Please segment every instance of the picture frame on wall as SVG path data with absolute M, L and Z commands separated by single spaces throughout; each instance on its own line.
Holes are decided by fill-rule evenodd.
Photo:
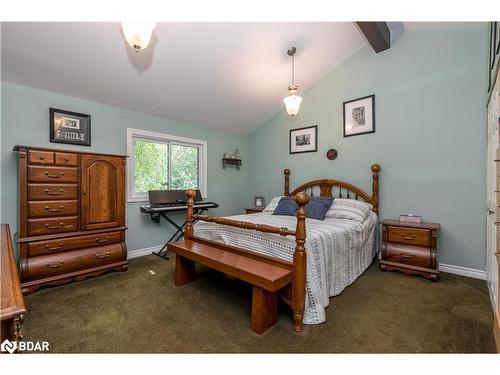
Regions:
M 343 105 L 343 129 L 344 137 L 347 137 L 371 133 L 375 133 L 375 94 L 344 102 Z
M 52 108 L 50 108 L 49 120 L 50 142 L 88 146 L 91 146 L 91 115 Z
M 289 133 L 289 153 L 294 154 L 312 152 L 317 152 L 318 136 L 317 137 L 318 130 L 318 126 L 316 125 L 314 126 L 305 127 L 301 128 L 291 129 Z

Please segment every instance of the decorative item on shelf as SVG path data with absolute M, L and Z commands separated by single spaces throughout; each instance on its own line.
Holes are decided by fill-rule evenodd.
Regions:
M 290 146 L 289 153 L 291 154 L 311 152 L 317 152 L 317 145 L 318 141 L 317 136 L 317 125 L 313 126 L 294 129 L 290 130 L 289 140 Z
M 236 149 L 235 153 L 231 155 L 230 155 L 226 152 L 223 157 L 222 162 L 222 168 L 225 169 L 228 165 L 230 166 L 234 166 L 238 169 L 240 169 L 241 163 L 242 163 L 238 149 Z
M 352 136 L 371 133 L 375 133 L 375 95 L 368 96 L 353 100 L 347 101 L 343 103 L 343 125 L 344 137 Z
M 254 207 L 257 208 L 263 208 L 265 204 L 265 198 L 261 196 L 262 197 L 254 197 Z
M 407 223 L 420 224 L 422 223 L 422 218 L 421 216 L 409 213 L 409 214 L 404 215 L 400 215 L 400 217 L 399 221 L 403 223 Z
M 156 26 L 156 22 L 148 21 L 137 22 L 122 22 L 122 28 L 124 36 L 127 42 L 135 51 L 137 53 L 145 49 L 149 45 L 154 27 Z
M 49 109 L 50 115 L 49 123 L 50 129 L 50 142 L 57 143 L 73 144 L 78 145 L 91 146 L 91 117 L 90 115 L 51 108 Z
M 328 159 L 329 160 L 335 160 L 337 158 L 338 154 L 337 150 L 332 148 L 327 151 L 326 156 Z
M 291 57 L 291 84 L 288 88 L 288 95 L 283 100 L 287 113 L 292 117 L 298 114 L 302 100 L 301 96 L 296 95 L 299 86 L 295 84 L 294 77 L 294 56 L 296 52 L 296 47 L 292 47 L 287 50 L 287 55 Z

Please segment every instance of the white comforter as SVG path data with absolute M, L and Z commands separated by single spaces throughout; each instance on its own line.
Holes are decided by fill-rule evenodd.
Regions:
M 305 313 L 303 323 L 308 324 L 318 324 L 326 321 L 325 309 L 329 304 L 329 297 L 338 295 L 348 286 L 354 282 L 370 265 L 377 250 L 377 215 L 371 212 L 363 224 L 350 220 L 328 218 L 323 221 L 312 219 L 306 219 L 306 242 L 305 246 L 307 255 L 306 296 Z M 295 237 L 291 236 L 286 237 L 206 222 L 199 222 L 195 224 L 194 235 L 201 237 L 250 250 L 286 260 L 292 262 L 295 245 Z M 279 216 L 266 213 L 231 216 L 232 219 L 283 227 L 295 230 L 296 218 L 291 216 Z

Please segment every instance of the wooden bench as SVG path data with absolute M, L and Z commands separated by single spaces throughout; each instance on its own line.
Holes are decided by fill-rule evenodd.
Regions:
M 181 240 L 168 245 L 168 250 L 176 254 L 175 285 L 182 286 L 195 281 L 195 263 L 199 263 L 230 276 L 253 285 L 252 300 L 251 330 L 260 335 L 268 328 L 275 324 L 277 320 L 277 292 L 292 282 L 292 264 L 270 258 L 254 255 L 242 249 L 233 247 L 230 253 L 227 246 L 210 241 L 197 238 Z

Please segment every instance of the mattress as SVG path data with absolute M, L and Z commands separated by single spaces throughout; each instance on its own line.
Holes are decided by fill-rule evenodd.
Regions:
M 377 230 L 377 215 L 371 211 L 366 220 L 361 223 L 351 220 L 328 218 L 323 221 L 306 218 L 306 240 L 305 247 L 307 255 L 306 294 L 305 308 L 303 324 L 319 324 L 326 320 L 325 308 L 329 305 L 330 297 L 338 295 L 347 287 L 353 283 L 370 265 L 378 249 Z M 200 221 L 194 225 L 194 235 L 200 237 L 249 250 L 288 261 L 292 263 L 295 246 L 295 236 L 283 237 L 276 234 L 272 234 Z M 278 227 L 286 227 L 291 230 L 295 230 L 296 218 L 292 216 L 280 216 L 267 213 L 256 213 L 258 214 L 230 216 L 231 219 L 270 225 Z

